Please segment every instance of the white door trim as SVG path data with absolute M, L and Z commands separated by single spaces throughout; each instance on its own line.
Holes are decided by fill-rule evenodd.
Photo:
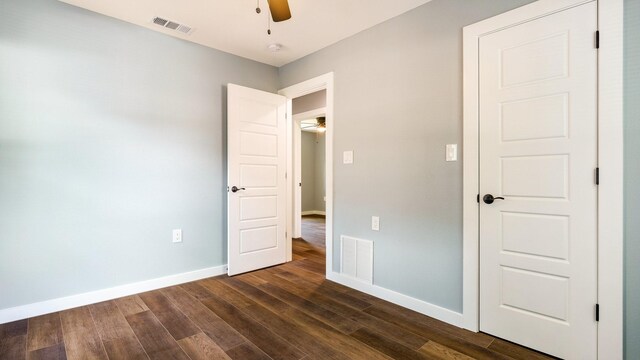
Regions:
M 325 122 L 327 127 L 325 152 L 326 200 L 326 275 L 330 274 L 332 270 L 333 258 L 333 160 L 333 140 L 334 128 L 333 123 L 334 119 L 333 115 L 334 97 L 334 74 L 331 72 L 291 86 L 278 91 L 279 94 L 291 99 L 306 95 L 314 92 L 326 89 L 326 118 Z M 287 193 L 289 197 L 287 203 L 287 207 L 288 251 L 289 257 L 288 261 L 291 261 L 292 246 L 291 245 L 292 239 L 294 216 L 292 196 L 295 183 L 295 176 L 290 176 L 287 185 Z M 288 173 L 293 175 L 293 164 L 291 155 L 293 150 L 293 116 L 288 116 L 287 149 L 288 155 Z M 289 101 L 289 106 L 288 113 L 291 114 L 291 101 Z
M 598 70 L 599 87 L 598 92 L 598 159 L 601 177 L 599 188 L 598 225 L 598 285 L 598 301 L 601 311 L 598 327 L 598 357 L 602 359 L 622 359 L 623 355 L 623 113 L 623 0 L 598 0 L 598 26 L 600 33 L 600 42 Z M 479 192 L 478 89 L 478 74 L 479 37 L 487 34 L 595 0 L 541 0 L 463 28 L 463 93 L 464 97 L 463 142 L 463 307 L 464 327 L 473 331 L 479 331 L 479 217 L 476 196 Z

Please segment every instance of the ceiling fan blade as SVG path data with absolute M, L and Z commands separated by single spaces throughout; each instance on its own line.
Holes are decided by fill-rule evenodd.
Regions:
M 291 18 L 291 14 L 288 2 L 288 0 L 268 0 L 270 11 L 274 22 L 279 22 L 287 20 Z

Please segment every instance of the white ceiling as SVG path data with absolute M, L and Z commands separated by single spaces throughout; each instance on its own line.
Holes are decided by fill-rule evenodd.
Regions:
M 281 66 L 332 44 L 430 1 L 422 0 L 289 0 L 292 16 L 288 21 L 272 24 L 272 35 L 266 35 L 268 10 L 266 0 L 260 0 L 262 11 L 260 15 L 255 12 L 257 0 L 60 0 L 68 3 L 170 35 L 274 66 Z M 151 20 L 157 16 L 193 27 L 195 31 L 188 35 L 153 24 Z M 274 43 L 282 44 L 282 49 L 278 52 L 269 51 L 268 46 Z

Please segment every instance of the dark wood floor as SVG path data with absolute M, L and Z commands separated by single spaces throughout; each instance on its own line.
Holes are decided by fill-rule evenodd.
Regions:
M 547 359 L 542 355 L 485 334 L 469 332 L 326 280 L 324 276 L 324 222 L 321 217 L 305 218 L 303 229 L 303 238 L 294 241 L 294 261 L 287 264 L 234 277 L 221 276 L 65 311 L 0 325 L 0 358 L 7 359 L 241 359 L 505 359 Z

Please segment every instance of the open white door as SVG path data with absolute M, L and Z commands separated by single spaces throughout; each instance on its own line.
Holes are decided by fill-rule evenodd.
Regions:
M 228 203 L 228 272 L 230 276 L 279 264 L 285 262 L 287 257 L 286 234 L 286 117 L 287 99 L 282 96 L 228 83 L 227 135 Z
M 594 38 L 597 27 L 597 5 L 595 1 L 482 36 L 479 44 L 480 98 L 480 330 L 565 359 L 594 359 L 597 355 L 597 324 L 596 320 L 597 284 L 597 188 L 595 180 L 597 161 L 597 54 Z

